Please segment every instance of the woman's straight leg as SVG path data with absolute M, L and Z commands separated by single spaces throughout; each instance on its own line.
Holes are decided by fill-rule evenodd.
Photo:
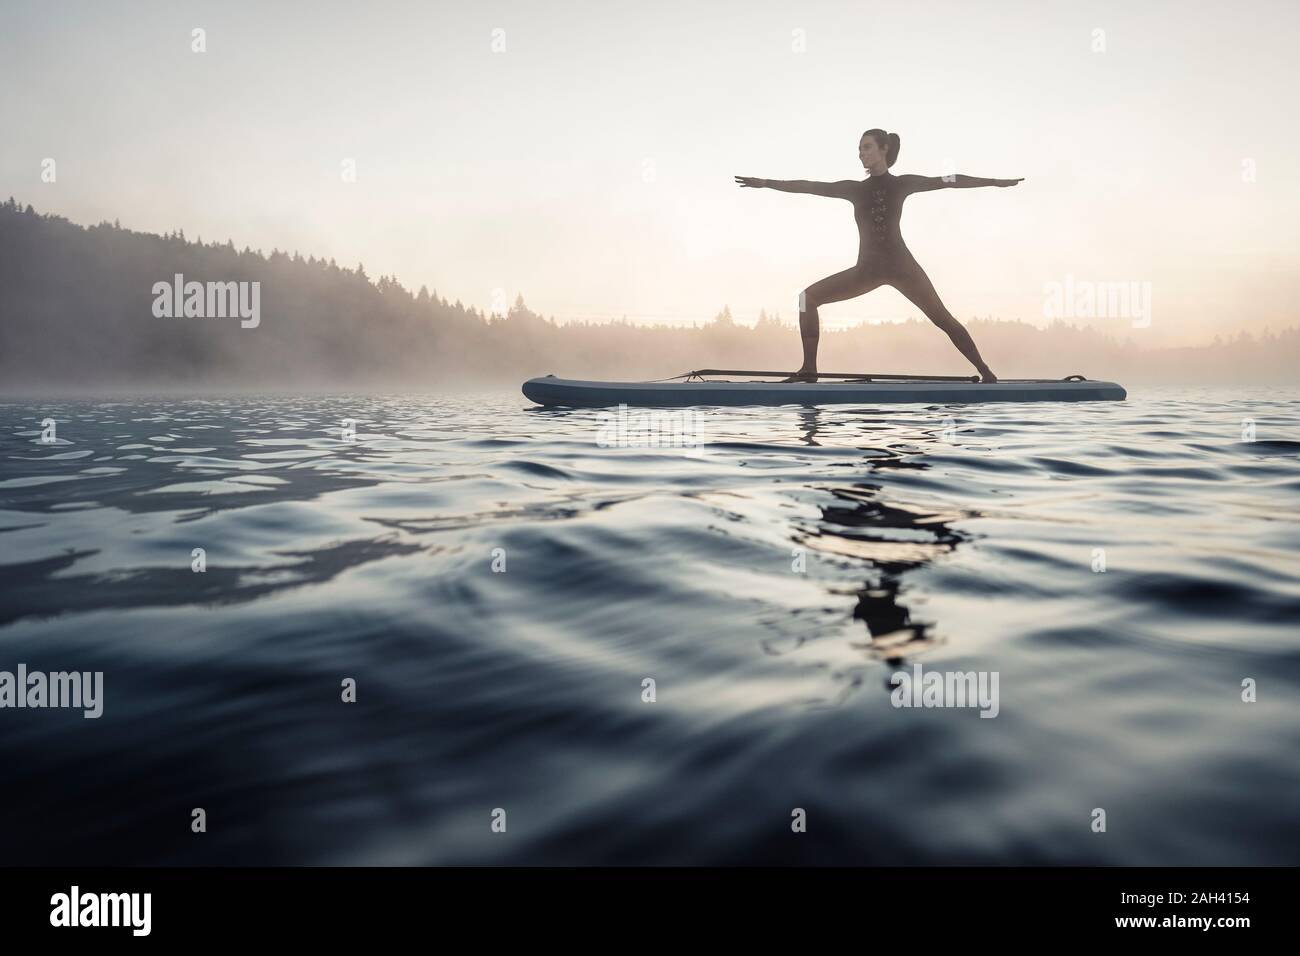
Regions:
M 936 325 L 947 334 L 956 347 L 976 368 L 985 382 L 996 382 L 997 378 L 984 361 L 967 329 L 951 314 L 941 300 L 928 277 L 919 265 L 913 264 L 890 280 L 890 284 L 913 303 L 918 308 Z

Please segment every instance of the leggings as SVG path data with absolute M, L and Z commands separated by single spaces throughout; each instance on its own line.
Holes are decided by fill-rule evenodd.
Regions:
M 800 328 L 805 350 L 805 365 L 815 361 L 816 344 L 820 333 L 818 306 L 857 297 L 884 285 L 890 285 L 902 294 L 948 335 L 960 352 L 979 368 L 984 364 L 968 332 L 943 304 L 927 275 L 911 257 L 907 259 L 864 263 L 831 275 L 812 284 L 800 296 Z
M 902 260 L 888 263 L 865 263 L 836 273 L 811 284 L 802 294 L 800 300 L 800 315 L 811 314 L 815 319 L 817 306 L 842 301 L 867 293 L 883 285 L 890 285 L 903 295 L 940 327 L 953 318 L 940 299 L 927 275 L 915 261 Z

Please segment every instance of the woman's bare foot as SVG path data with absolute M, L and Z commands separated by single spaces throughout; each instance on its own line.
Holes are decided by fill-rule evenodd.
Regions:
M 998 383 L 998 378 L 991 370 L 986 368 L 981 374 L 981 383 L 990 384 Z
M 794 373 L 788 378 L 782 381 L 782 383 L 816 383 L 818 374 L 816 369 L 811 370 L 801 369 Z

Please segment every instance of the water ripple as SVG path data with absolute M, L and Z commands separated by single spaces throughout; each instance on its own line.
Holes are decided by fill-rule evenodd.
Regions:
M 0 666 L 104 671 L 105 716 L 0 709 L 0 752 L 11 781 L 0 801 L 0 854 L 13 863 L 946 863 L 1297 864 L 1300 729 L 1293 717 L 1300 676 L 1300 395 L 1274 389 L 1161 389 L 1094 406 L 725 409 L 702 413 L 702 441 L 679 447 L 605 447 L 602 412 L 534 409 L 515 395 L 230 397 L 0 403 Z M 1001 711 L 893 707 L 891 674 L 915 667 L 998 673 Z M 199 842 L 186 839 L 189 808 L 202 805 L 223 822 Z M 509 811 L 508 839 L 488 828 L 494 807 Z M 808 812 L 809 832 L 791 837 L 793 807 Z M 1091 832 L 1093 808 L 1107 809 L 1109 833 Z M 340 702 L 343 679 L 357 681 L 357 703 Z M 57 441 L 41 442 L 44 419 L 57 421 Z

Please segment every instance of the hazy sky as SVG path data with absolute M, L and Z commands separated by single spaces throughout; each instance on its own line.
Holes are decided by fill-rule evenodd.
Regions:
M 1280 328 L 1297 322 L 1300 198 L 1296 174 L 1297 3 L 910 2 L 559 2 L 58 2 L 3 2 L 0 20 L 0 193 L 83 223 L 118 218 L 124 226 L 325 256 L 490 309 L 496 288 L 555 318 L 708 319 L 726 303 L 743 322 L 765 307 L 792 321 L 799 289 L 854 262 L 858 240 L 848 202 L 736 187 L 733 175 L 831 180 L 862 177 L 855 150 L 862 130 L 878 126 L 902 135 L 896 172 L 1028 178 L 1015 189 L 947 190 L 910 197 L 902 221 L 907 242 L 956 316 L 991 315 L 1043 323 L 1046 282 L 1150 282 L 1151 327 L 1132 332 L 1158 342 L 1199 341 L 1242 326 Z M 886 290 L 822 309 L 827 324 L 918 315 L 897 292 Z M 44 159 L 55 159 L 57 182 L 41 182 Z M 206 30 L 206 53 L 192 51 L 194 28 Z M 341 175 L 346 161 L 355 161 L 356 182 Z

